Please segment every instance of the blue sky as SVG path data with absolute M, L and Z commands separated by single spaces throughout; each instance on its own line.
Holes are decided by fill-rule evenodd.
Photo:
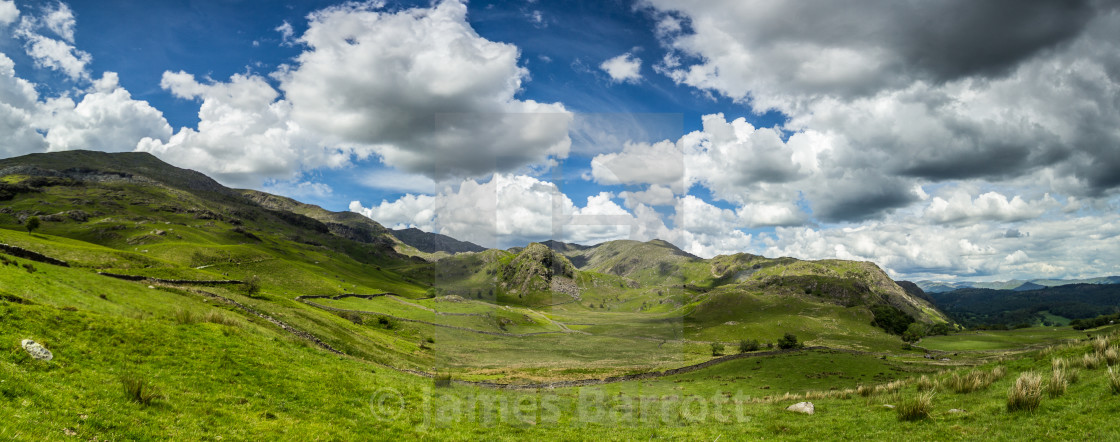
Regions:
M 150 152 L 177 166 L 199 170 L 230 186 L 262 189 L 337 210 L 354 210 L 393 228 L 413 226 L 498 248 L 552 238 L 588 244 L 614 239 L 664 239 L 701 256 L 740 252 L 811 259 L 836 258 L 874 261 L 896 277 L 950 279 L 1096 276 L 1120 273 L 1120 134 L 1114 129 L 1120 118 L 1120 18 L 1115 7 L 1094 1 L 1035 4 L 949 0 L 916 4 L 863 0 L 844 2 L 702 1 L 441 1 L 437 2 L 109 1 L 37 2 L 0 0 L 0 128 L 0 156 L 72 149 Z

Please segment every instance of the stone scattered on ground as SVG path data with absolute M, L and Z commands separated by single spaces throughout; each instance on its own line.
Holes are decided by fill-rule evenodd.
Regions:
M 815 411 L 814 406 L 812 402 L 800 402 L 787 407 L 788 411 L 813 415 Z
M 21 344 L 24 349 L 29 353 L 29 355 L 35 359 L 45 361 L 49 361 L 53 359 L 53 354 L 43 346 L 30 339 L 24 339 Z
M 965 413 L 965 410 L 955 408 L 953 409 L 948 410 L 949 413 Z
M 889 404 L 884 404 L 883 406 L 884 408 L 893 409 L 895 408 L 895 405 Z

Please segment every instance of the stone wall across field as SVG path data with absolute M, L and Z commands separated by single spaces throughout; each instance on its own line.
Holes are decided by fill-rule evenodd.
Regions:
M 221 285 L 244 284 L 244 281 L 234 280 L 187 280 L 167 279 L 155 278 L 139 275 L 127 275 L 102 272 L 98 272 L 99 275 L 130 281 L 150 281 L 156 283 L 183 285 Z
M 45 255 L 16 246 L 0 243 L 0 252 L 13 256 L 39 262 L 66 267 L 71 266 L 65 261 L 49 257 Z

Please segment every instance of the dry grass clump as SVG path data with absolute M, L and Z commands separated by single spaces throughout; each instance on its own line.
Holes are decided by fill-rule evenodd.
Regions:
M 901 402 L 896 409 L 898 414 L 898 419 L 904 421 L 912 421 L 926 419 L 930 418 L 933 407 L 932 401 L 934 394 L 933 390 L 920 394 L 910 399 Z
M 1096 353 L 1100 354 L 1105 352 L 1109 348 L 1110 342 L 1109 338 L 1104 336 L 1099 336 L 1091 341 L 1092 347 Z
M 857 386 L 856 390 L 856 394 L 862 397 L 869 397 L 873 395 L 876 388 L 860 384 L 862 385 Z
M 991 381 L 995 382 L 994 381 L 1002 379 L 1006 375 L 1007 371 L 1005 366 L 1000 365 L 995 367 L 991 371 Z
M 1120 371 L 1114 371 L 1112 367 L 1108 367 L 1108 381 L 1111 393 L 1115 395 L 1120 393 Z
M 932 379 L 925 375 L 923 375 L 917 379 L 916 384 L 916 389 L 921 392 L 922 391 L 928 391 L 935 390 L 938 386 L 938 382 Z
M 942 385 L 952 391 L 958 393 L 969 393 L 981 390 L 988 387 L 996 378 L 995 370 L 989 373 L 977 370 L 973 370 L 963 375 L 956 373 L 952 374 Z M 998 376 L 1002 377 L 1004 373 L 1002 369 Z M 996 368 L 1001 370 L 1002 366 Z
M 1120 361 L 1120 351 L 1118 351 L 1116 347 L 1109 347 L 1101 354 L 1108 365 L 1117 365 Z
M 1102 365 L 1102 361 L 1100 356 L 1096 354 L 1084 354 L 1082 360 L 1082 365 L 1087 369 L 1092 370 L 1097 368 Z
M 1050 398 L 1056 398 L 1066 393 L 1069 383 L 1067 372 L 1065 369 L 1056 369 L 1052 371 L 1052 375 L 1046 387 L 1046 392 Z
M 1040 404 L 1042 399 L 1042 376 L 1033 372 L 1023 372 L 1008 391 L 1007 408 L 1009 412 L 1022 411 L 1036 411 Z

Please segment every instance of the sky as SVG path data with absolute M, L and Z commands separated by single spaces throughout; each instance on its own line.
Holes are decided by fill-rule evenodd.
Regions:
M 265 190 L 338 211 L 353 210 L 392 228 L 414 227 L 501 249 L 547 239 L 589 244 L 618 239 L 663 239 L 701 257 L 741 252 L 806 259 L 834 258 L 873 261 L 897 279 L 992 280 L 1120 275 L 1120 4 L 1107 0 L 1036 1 L 734 0 L 457 1 L 284 2 L 267 0 L 57 1 L 0 0 L 0 157 L 75 149 L 148 152 L 174 165 L 198 170 L 231 187 Z

